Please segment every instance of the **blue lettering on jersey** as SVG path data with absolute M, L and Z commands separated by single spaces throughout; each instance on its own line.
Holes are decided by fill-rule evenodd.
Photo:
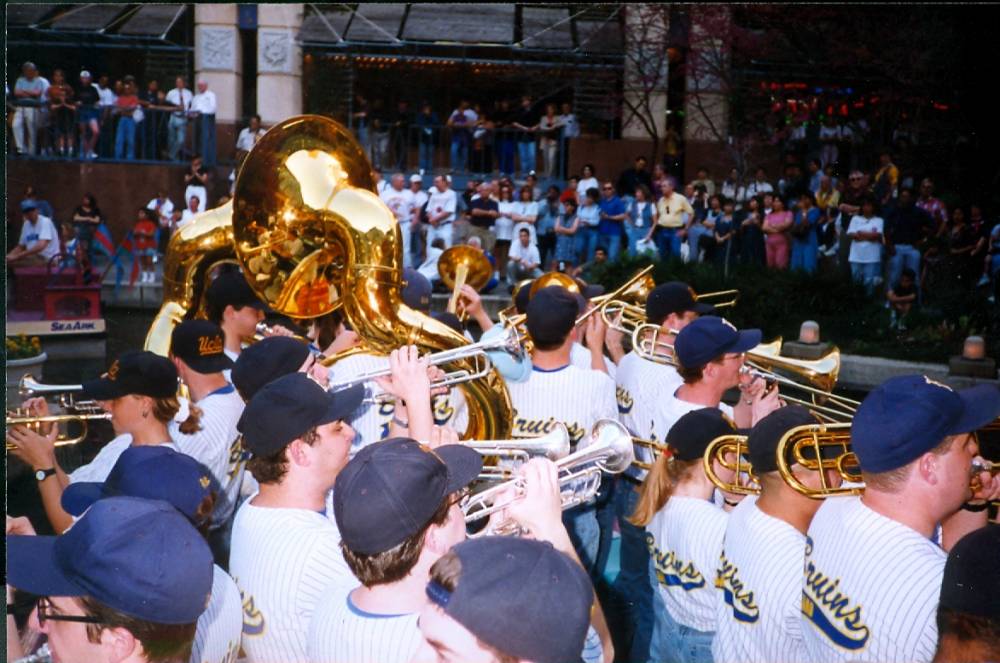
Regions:
M 390 432 L 391 420 L 394 414 L 395 405 L 394 401 L 378 402 L 378 415 L 384 418 L 383 422 L 380 426 L 380 434 L 379 439 L 382 440 L 388 438 Z
M 533 420 L 518 416 L 515 410 L 514 417 L 513 437 L 518 438 L 526 438 L 543 436 L 551 432 L 555 428 L 559 421 L 553 417 L 543 420 Z M 575 448 L 576 444 L 581 440 L 585 432 L 583 428 L 577 423 L 573 422 L 563 422 L 566 426 L 570 437 L 571 447 Z
M 837 590 L 840 579 L 831 579 L 818 571 L 810 558 L 812 550 L 812 539 L 807 537 L 805 564 L 805 584 L 803 589 L 801 611 L 817 628 L 835 644 L 848 650 L 859 650 L 866 647 L 870 634 L 870 629 L 863 623 L 861 606 L 850 606 L 850 598 Z
M 451 405 L 451 401 L 448 395 L 443 394 L 432 397 L 432 410 L 435 425 L 443 426 L 449 423 L 455 412 L 454 408 Z
M 616 386 L 616 396 L 618 408 L 620 414 L 626 414 L 630 413 L 633 407 L 634 403 L 633 399 L 628 390 L 620 386 Z
M 691 562 L 680 560 L 673 551 L 662 551 L 656 547 L 654 538 L 651 533 L 646 533 L 646 542 L 654 563 L 657 580 L 665 586 L 676 586 L 686 591 L 691 591 L 705 586 L 705 580 L 703 576 Z
M 748 623 L 753 623 L 759 620 L 759 609 L 754 600 L 754 592 L 746 589 L 742 580 L 738 578 L 739 569 L 727 559 L 724 550 L 720 556 L 720 567 L 717 571 L 715 586 L 723 591 L 725 601 L 732 609 L 734 619 Z
M 255 606 L 253 597 L 245 594 L 241 588 L 240 592 L 243 608 L 243 634 L 250 636 L 259 636 L 264 633 L 266 625 L 264 617 Z

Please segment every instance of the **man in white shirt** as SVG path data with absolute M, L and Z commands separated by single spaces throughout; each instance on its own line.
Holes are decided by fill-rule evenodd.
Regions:
M 342 468 L 346 465 L 354 433 L 346 421 L 361 404 L 365 389 L 360 385 L 331 394 L 305 374 L 295 372 L 281 377 L 260 389 L 248 403 L 238 425 L 246 448 L 252 455 L 246 467 L 260 484 L 260 490 L 238 509 L 232 532 L 230 572 L 241 592 L 244 608 L 242 647 L 249 663 L 304 663 L 308 661 L 306 636 L 316 605 L 332 587 L 356 582 L 341 553 L 339 531 L 326 512 L 327 496 Z
M 427 215 L 428 225 L 426 239 L 428 245 L 432 244 L 435 238 L 441 238 L 444 242 L 446 248 L 450 248 L 452 244 L 452 224 L 456 218 L 457 202 L 457 195 L 450 187 L 447 179 L 441 175 L 437 175 L 434 180 L 434 185 L 429 192 L 427 206 Z
M 178 76 L 175 82 L 175 88 L 170 90 L 166 96 L 167 103 L 175 107 L 175 111 L 171 113 L 168 123 L 168 154 L 170 159 L 175 161 L 180 159 L 186 135 L 188 116 L 192 106 L 193 96 L 190 90 L 186 89 L 185 78 Z
M 882 248 L 884 225 L 884 220 L 876 214 L 876 203 L 873 197 L 868 197 L 862 202 L 860 213 L 852 217 L 847 230 L 847 236 L 851 241 L 849 259 L 852 277 L 855 281 L 864 285 L 869 294 L 873 293 L 882 280 L 881 272 Z
M 762 195 L 765 193 L 773 192 L 773 187 L 766 179 L 766 175 L 763 168 L 756 168 L 754 181 L 749 184 L 746 188 L 746 195 L 747 199 Z
M 936 618 L 947 551 L 965 534 L 987 524 L 986 504 L 1000 496 L 1000 476 L 991 477 L 986 471 L 974 475 L 982 485 L 974 494 L 969 484 L 979 449 L 974 432 L 1000 415 L 1000 389 L 990 383 L 958 391 L 920 374 L 894 377 L 873 390 L 859 406 L 851 426 L 851 445 L 862 473 L 865 488 L 862 496 L 828 497 L 816 513 L 808 529 L 800 616 L 807 661 L 887 661 L 928 662 L 934 659 L 938 636 Z M 940 546 L 935 535 L 940 524 Z
M 237 157 L 237 161 L 241 162 L 256 143 L 266 132 L 261 125 L 261 119 L 260 115 L 254 115 L 250 120 L 248 127 L 241 130 L 236 143 Z
M 18 243 L 6 256 L 6 261 L 9 266 L 45 265 L 60 252 L 59 236 L 51 219 L 40 215 L 36 201 L 27 198 L 21 204 L 23 223 Z
M 197 113 L 196 122 L 198 141 L 198 152 L 202 155 L 205 167 L 211 168 L 216 165 L 216 136 L 215 117 L 217 110 L 217 100 L 213 91 L 209 90 L 207 81 L 201 79 L 197 84 L 198 94 L 194 95 L 191 101 L 191 110 Z
M 160 190 L 154 198 L 150 200 L 145 208 L 155 212 L 161 226 L 169 227 L 172 216 L 174 210 L 174 206 L 172 202 L 167 196 L 165 190 Z
M 411 224 L 414 214 L 414 193 L 405 187 L 405 179 L 403 173 L 395 173 L 391 179 L 391 185 L 383 190 L 380 194 L 380 198 L 393 213 L 398 223 L 403 240 L 403 251 L 404 267 L 412 267 L 411 248 Z
M 518 241 L 512 245 L 509 251 L 507 271 L 508 282 L 512 286 L 525 279 L 538 277 L 542 275 L 540 267 L 540 258 L 537 246 L 531 242 L 531 233 L 527 227 L 522 227 L 518 234 Z

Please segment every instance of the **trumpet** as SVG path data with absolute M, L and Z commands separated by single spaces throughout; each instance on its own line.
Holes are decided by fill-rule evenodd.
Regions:
M 78 444 L 87 438 L 88 421 L 111 420 L 111 414 L 104 411 L 89 411 L 67 414 L 40 416 L 35 416 L 24 410 L 19 408 L 7 412 L 6 421 L 6 427 L 23 426 L 38 432 L 44 424 L 64 424 L 68 426 L 76 422 L 81 428 L 81 432 L 75 436 L 71 436 L 66 432 L 60 432 L 55 442 L 55 446 L 66 446 Z M 6 446 L 7 451 L 17 450 L 17 446 L 7 441 Z
M 626 428 L 618 422 L 610 419 L 602 419 L 595 423 L 589 435 L 588 445 L 556 462 L 559 472 L 559 484 L 561 491 L 561 504 L 564 511 L 589 501 L 595 496 L 600 486 L 602 473 L 618 474 L 628 468 L 635 459 L 631 436 Z M 525 488 L 524 479 L 519 477 L 472 495 L 461 504 L 466 523 L 471 523 L 501 511 L 508 507 L 523 494 Z M 491 531 L 496 534 L 515 534 L 520 529 L 513 521 L 507 520 Z M 500 497 L 513 488 L 516 497 L 501 501 Z
M 530 359 L 521 346 L 518 333 L 513 327 L 497 325 L 483 334 L 479 342 L 425 355 L 431 365 L 436 366 L 464 359 L 471 359 L 475 362 L 474 369 L 452 371 L 432 383 L 430 388 L 450 387 L 454 385 L 485 377 L 495 366 L 504 376 L 513 381 L 521 381 L 530 375 L 531 367 Z M 349 380 L 331 384 L 327 390 L 333 392 L 340 391 L 384 377 L 391 375 L 391 369 L 385 368 L 362 373 Z M 369 393 L 366 397 L 366 402 L 381 402 L 392 397 L 386 394 L 373 394 L 369 387 Z
M 518 438 L 506 440 L 485 440 L 464 442 L 465 445 L 476 450 L 487 459 L 495 459 L 495 462 L 485 462 L 478 479 L 484 481 L 502 481 L 511 477 L 515 468 L 534 457 L 544 457 L 554 461 L 560 460 L 569 454 L 571 444 L 569 432 L 564 424 L 557 422 L 556 427 L 546 435 L 533 438 Z
M 82 384 L 55 385 L 40 383 L 30 374 L 26 374 L 19 380 L 18 391 L 19 395 L 24 399 L 36 397 L 46 397 L 52 395 L 59 395 L 58 403 L 64 410 L 74 410 L 97 411 L 101 409 L 94 400 L 76 400 L 74 394 L 83 390 Z

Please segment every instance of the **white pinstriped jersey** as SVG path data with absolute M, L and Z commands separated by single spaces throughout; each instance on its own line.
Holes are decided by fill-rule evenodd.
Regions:
M 656 574 L 660 594 L 669 613 L 678 623 L 703 632 L 715 631 L 717 615 L 714 579 L 729 514 L 707 500 L 683 496 L 672 496 L 646 527 L 646 539 Z
M 68 475 L 70 482 L 104 482 L 120 456 L 132 443 L 132 436 L 128 434 L 123 434 L 114 438 L 101 449 L 91 462 L 78 468 Z M 181 451 L 174 441 L 165 443 L 168 447 L 177 451 Z
M 395 410 L 394 402 L 384 403 L 367 403 L 362 405 L 349 423 L 356 433 L 350 453 L 352 457 L 362 448 L 373 442 L 382 440 L 388 437 Z M 448 425 L 463 433 L 468 423 L 468 415 L 465 397 L 459 388 L 453 388 L 447 396 L 438 396 L 433 399 L 432 408 L 435 425 Z M 363 353 L 349 356 L 334 363 L 330 370 L 329 379 L 331 384 L 348 381 L 360 374 L 389 368 L 389 358 Z M 369 383 L 374 393 L 380 391 L 375 383 Z
M 357 585 L 357 581 L 347 566 L 340 549 L 340 536 L 332 517 L 305 509 L 256 507 L 252 498 L 238 508 L 233 527 L 231 545 L 230 572 L 240 591 L 243 608 L 243 629 L 242 646 L 249 663 L 302 663 L 306 662 L 306 638 L 310 622 L 319 599 L 332 587 L 342 584 Z
M 562 422 L 567 426 L 571 439 L 571 446 L 575 450 L 578 442 L 589 434 L 596 420 L 604 418 L 617 419 L 614 383 L 609 376 L 599 371 L 584 369 L 569 364 L 561 368 L 552 370 L 534 368 L 526 381 L 518 383 L 507 383 L 515 413 L 513 432 L 513 437 L 535 437 L 551 432 L 556 422 Z
M 221 488 L 212 516 L 212 528 L 218 527 L 231 517 L 236 505 L 244 471 L 244 462 L 242 456 L 241 436 L 236 427 L 246 403 L 230 384 L 225 391 L 213 392 L 195 403 L 202 413 L 199 421 L 200 429 L 192 434 L 181 434 L 178 421 L 171 421 L 168 426 L 170 434 L 181 451 L 202 463 L 211 471 Z
M 642 436 L 646 433 L 645 426 L 640 426 L 636 419 L 638 413 L 649 412 L 652 406 L 646 401 L 651 401 L 655 405 L 658 398 L 665 394 L 673 393 L 683 382 L 674 367 L 644 359 L 632 351 L 625 355 L 619 363 L 616 376 L 616 390 L 619 413 L 622 423 L 635 435 Z M 654 460 L 651 449 L 637 445 L 635 449 L 636 459 L 651 464 Z M 645 479 L 647 471 L 633 466 L 625 473 L 641 481 Z
M 763 662 L 781 661 L 791 663 L 805 660 L 800 612 L 802 578 L 801 571 L 805 549 L 805 536 L 789 524 L 765 513 L 756 506 L 756 496 L 748 496 L 730 513 L 716 579 L 717 628 L 712 647 L 713 658 L 718 661 Z
M 419 613 L 384 614 L 369 613 L 356 606 L 349 595 L 357 587 L 342 587 L 323 596 L 318 605 L 309 630 L 307 650 L 310 663 L 410 663 L 423 640 L 417 624 Z
M 942 549 L 919 533 L 868 508 L 858 496 L 827 498 L 811 521 L 806 549 L 801 611 L 803 638 L 808 659 L 817 662 L 838 661 L 923 662 L 933 660 L 937 642 L 936 616 L 946 556 Z
M 213 566 L 213 582 L 209 604 L 204 612 L 198 619 L 190 663 L 235 663 L 239 655 L 242 627 L 242 605 L 238 588 L 230 576 L 218 566 Z
M 591 351 L 577 341 L 571 347 L 570 363 L 582 369 L 592 370 Z M 604 356 L 604 361 L 607 373 L 612 379 L 615 379 L 617 368 L 616 364 L 610 360 L 607 356 Z

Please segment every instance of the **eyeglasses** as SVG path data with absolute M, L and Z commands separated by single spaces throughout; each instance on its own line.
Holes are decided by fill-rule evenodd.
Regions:
M 64 615 L 52 612 L 52 604 L 48 597 L 40 597 L 36 602 L 38 622 L 40 626 L 44 626 L 47 621 L 57 621 L 96 624 L 104 623 L 98 618 L 93 616 L 83 615 Z
M 471 490 L 467 487 L 465 487 L 451 494 L 451 495 L 448 501 L 449 508 L 456 505 L 460 505 L 471 495 Z

